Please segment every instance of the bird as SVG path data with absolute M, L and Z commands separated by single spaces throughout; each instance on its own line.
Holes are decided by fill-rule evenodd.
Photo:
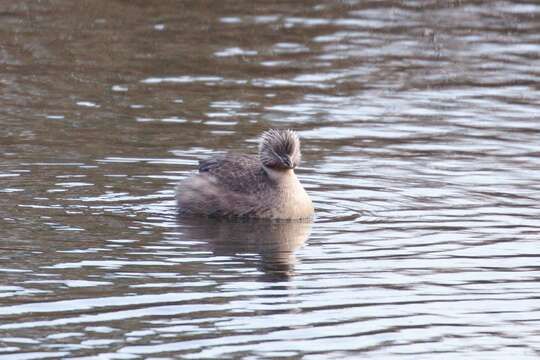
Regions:
M 230 153 L 215 156 L 199 161 L 198 173 L 180 182 L 175 189 L 179 215 L 190 215 L 225 218 L 245 218 L 289 220 L 311 219 L 314 215 L 313 203 L 294 172 L 301 160 L 300 141 L 296 132 L 292 130 L 271 129 L 264 132 L 259 139 L 258 155 Z

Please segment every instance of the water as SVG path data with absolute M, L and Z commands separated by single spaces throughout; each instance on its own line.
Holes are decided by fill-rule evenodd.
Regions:
M 535 1 L 455 2 L 339 2 L 305 1 L 274 2 L 78 1 L 52 0 L 7 2 L 0 4 L 0 125 L 0 229 L 0 359 L 160 359 L 255 358 L 308 359 L 363 358 L 433 359 L 494 358 L 535 359 L 540 355 L 539 260 L 540 206 L 540 61 L 539 6 Z M 224 151 L 256 152 L 258 134 L 271 127 L 297 129 L 303 141 L 304 162 L 298 174 L 314 201 L 318 214 L 313 224 L 228 223 L 217 221 L 180 221 L 175 217 L 174 185 L 194 171 L 197 160 Z

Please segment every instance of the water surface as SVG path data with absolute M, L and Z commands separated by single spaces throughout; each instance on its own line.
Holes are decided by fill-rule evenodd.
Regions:
M 242 1 L 80 1 L 51 0 L 6 2 L 0 5 L 0 151 L 0 359 L 158 359 L 258 358 L 307 359 L 363 358 L 433 359 L 492 358 L 536 359 L 540 354 L 539 266 L 540 202 L 540 58 L 540 6 L 534 1 L 445 2 L 427 1 L 404 2 Z M 227 151 L 256 153 L 258 134 L 271 127 L 297 129 L 303 141 L 304 160 L 298 174 L 316 204 L 317 216 L 312 225 L 177 220 L 173 185 L 193 172 L 199 159 Z

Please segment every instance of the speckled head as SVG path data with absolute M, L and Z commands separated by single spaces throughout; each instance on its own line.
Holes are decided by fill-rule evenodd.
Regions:
M 297 134 L 292 130 L 283 130 L 271 129 L 262 134 L 259 147 L 259 156 L 264 166 L 276 170 L 284 170 L 293 169 L 299 165 L 301 158 L 300 145 L 300 141 Z

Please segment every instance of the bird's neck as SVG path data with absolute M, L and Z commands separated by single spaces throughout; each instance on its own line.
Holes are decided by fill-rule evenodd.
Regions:
M 263 164 L 263 169 L 270 179 L 279 184 L 285 184 L 291 181 L 297 180 L 296 174 L 295 173 L 293 169 L 280 170 L 276 170 L 265 166 Z

